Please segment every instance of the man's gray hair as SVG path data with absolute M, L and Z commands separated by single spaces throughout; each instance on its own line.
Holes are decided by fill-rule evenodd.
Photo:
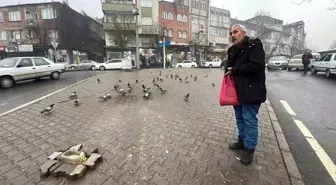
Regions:
M 231 29 L 235 27 L 239 27 L 241 31 L 246 32 L 247 34 L 247 30 L 246 27 L 240 24 L 235 24 L 237 25 L 233 25 Z

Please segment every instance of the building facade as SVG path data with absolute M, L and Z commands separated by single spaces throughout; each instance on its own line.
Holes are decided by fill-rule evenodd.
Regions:
M 86 59 L 98 60 L 102 60 L 104 50 L 103 47 L 103 34 L 102 25 L 86 15 L 81 14 L 72 9 L 65 3 L 54 2 L 52 3 L 24 4 L 0 7 L 0 45 L 5 47 L 5 52 L 7 57 L 12 56 L 29 56 L 33 55 L 38 56 L 48 56 L 49 58 L 59 62 L 73 62 L 73 51 L 86 52 Z M 58 43 L 56 56 L 52 44 L 56 42 Z
M 102 0 L 102 7 L 104 15 L 103 25 L 104 27 L 106 50 L 106 54 L 107 58 L 112 58 L 129 57 L 134 58 L 136 45 L 136 27 L 138 27 L 139 33 L 139 39 L 140 55 L 152 55 L 155 53 L 155 49 L 158 45 L 159 23 L 159 4 L 157 0 L 142 0 L 138 3 L 131 0 L 122 1 L 112 0 Z M 136 8 L 139 10 L 138 21 L 136 23 L 136 18 L 132 11 Z

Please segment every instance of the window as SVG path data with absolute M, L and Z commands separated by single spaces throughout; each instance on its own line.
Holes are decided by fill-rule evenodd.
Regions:
M 186 39 L 187 37 L 187 32 L 185 31 L 183 31 L 182 36 L 182 38 Z
M 177 14 L 177 21 L 183 22 L 181 21 L 183 21 L 183 16 L 181 14 Z
M 29 58 L 25 58 L 21 59 L 21 60 L 17 67 L 29 67 L 33 66 L 32 60 Z
M 141 6 L 144 7 L 152 7 L 152 0 L 141 0 Z
M 174 30 L 170 29 L 168 31 L 168 37 L 173 37 L 173 31 Z
M 12 31 L 12 37 L 10 38 L 20 40 L 21 38 L 21 32 L 19 31 Z
M 198 19 L 194 17 L 192 17 L 192 24 L 198 24 Z
M 7 31 L 0 31 L 0 40 L 7 40 Z
M 168 12 L 164 11 L 162 13 L 162 18 L 164 19 L 168 19 L 167 13 Z
M 188 22 L 188 18 L 187 15 L 183 15 L 183 22 Z
M 0 67 L 7 68 L 11 68 L 15 66 L 19 59 L 20 58 L 6 58 L 2 60 L 0 60 Z
M 46 65 L 50 65 L 48 62 L 41 58 L 34 58 L 35 67 L 36 66 L 41 66 Z
M 197 2 L 194 0 L 192 6 L 193 8 L 197 8 Z
M 166 38 L 168 35 L 168 30 L 167 29 L 163 29 L 163 34 Z
M 202 29 L 203 26 L 204 28 L 205 26 L 205 20 L 203 19 L 201 19 L 200 18 L 199 23 Z
M 325 62 L 329 62 L 332 56 L 333 55 L 327 55 L 325 59 L 324 60 Z
M 183 61 L 183 63 L 192 63 L 192 62 L 188 60 L 184 60 L 186 61 Z
M 336 55 L 335 55 L 333 60 L 336 61 Z
M 174 20 L 174 14 L 171 12 L 169 12 L 168 15 L 168 19 L 170 20 Z
M 229 17 L 225 16 L 223 16 L 223 23 L 224 23 L 228 24 L 229 22 Z
M 178 38 L 183 38 L 182 31 L 178 31 Z
M 184 3 L 182 3 L 186 6 L 190 5 L 188 4 L 188 0 L 184 0 Z
M 0 12 L 0 23 L 3 23 L 4 21 L 4 13 L 2 12 Z
M 108 63 L 121 63 L 123 61 L 121 60 L 112 60 Z
M 12 12 L 8 12 L 9 20 L 10 22 L 21 21 L 21 12 L 19 11 L 10 11 Z
M 48 9 L 44 9 L 40 10 L 42 11 L 42 19 L 55 19 L 57 17 L 56 12 L 53 8 L 46 8 Z
M 219 20 L 217 21 L 222 22 L 223 22 L 223 18 L 222 14 L 219 14 Z
M 153 22 L 152 17 L 141 17 L 142 25 L 153 25 Z

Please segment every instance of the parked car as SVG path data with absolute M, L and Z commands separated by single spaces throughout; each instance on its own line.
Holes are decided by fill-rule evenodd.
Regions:
M 95 65 L 95 69 L 103 70 L 112 69 L 130 69 L 132 68 L 132 60 L 130 59 L 124 58 L 126 59 L 112 59 L 107 61 L 103 63 L 99 63 Z
M 274 56 L 272 57 L 268 60 L 267 67 L 268 70 L 281 69 L 287 69 L 288 63 L 288 58 L 285 56 Z
M 214 59 L 210 61 L 205 61 L 200 64 L 202 64 L 201 67 L 210 68 L 216 67 L 217 68 L 221 67 L 222 60 L 220 59 Z
M 288 71 L 292 71 L 290 70 L 294 68 L 299 69 L 303 69 L 302 59 L 302 55 L 304 54 L 297 54 L 299 55 L 295 55 L 289 60 L 288 65 Z M 315 61 L 321 58 L 321 55 L 318 53 L 312 53 L 313 57 L 313 58 L 310 63 L 309 66 L 309 68 L 311 64 Z
M 312 74 L 316 74 L 319 72 L 325 72 L 325 74 L 326 78 L 330 78 L 332 74 L 336 74 L 336 53 L 332 53 L 334 54 L 329 54 L 312 63 L 310 67 L 311 72 Z
M 84 69 L 95 70 L 95 68 L 98 63 L 94 61 L 90 60 L 83 60 L 82 62 L 81 60 L 79 64 L 70 64 L 68 67 L 68 68 L 73 69 Z
M 190 60 L 184 60 L 181 62 L 177 63 L 174 65 L 173 66 L 173 67 L 178 68 L 193 68 L 197 67 L 197 63 L 194 62 Z
M 56 80 L 60 78 L 61 73 L 65 71 L 65 64 L 57 64 L 53 62 L 46 58 L 40 57 L 15 57 L 11 58 L 6 58 L 0 61 L 0 88 L 9 88 L 13 86 L 16 82 L 31 79 L 38 79 L 43 77 L 47 77 L 49 76 L 52 80 Z

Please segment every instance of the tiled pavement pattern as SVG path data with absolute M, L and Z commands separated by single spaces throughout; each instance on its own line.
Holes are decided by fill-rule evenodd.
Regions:
M 237 136 L 233 107 L 219 107 L 218 98 L 223 72 L 218 69 L 173 69 L 172 73 L 181 75 L 183 79 L 188 75 L 198 76 L 198 82 L 190 80 L 190 84 L 181 83 L 177 80 L 173 80 L 163 75 L 170 74 L 168 69 L 162 71 L 164 81 L 160 85 L 169 92 L 162 96 L 156 87 L 152 87 L 153 97 L 147 101 L 142 98 L 141 84 L 151 85 L 152 78 L 159 75 L 159 70 L 145 70 L 138 72 L 127 72 L 111 71 L 99 77 L 103 83 L 97 84 L 96 77 L 44 100 L 4 116 L 0 118 L 0 184 L 11 184 L 15 185 L 26 184 L 50 185 L 63 184 L 93 185 L 100 184 L 109 185 L 120 184 L 143 185 L 141 184 L 173 185 L 177 184 L 204 185 L 220 184 L 233 185 L 247 184 L 252 185 L 290 185 L 288 175 L 282 158 L 279 149 L 265 105 L 261 106 L 259 117 L 260 121 L 259 144 L 256 151 L 254 161 L 250 166 L 241 165 L 236 158 L 240 154 L 228 150 L 228 143 L 233 141 Z M 50 177 L 46 179 L 40 179 L 38 168 L 45 161 L 47 156 L 65 143 L 80 143 L 86 146 L 97 146 L 105 159 L 94 171 L 88 171 L 83 179 L 72 182 L 64 179 Z M 144 80 L 134 86 L 134 92 L 123 97 L 111 90 L 119 78 L 125 87 L 127 82 L 134 83 L 136 79 Z M 59 101 L 66 100 L 73 91 L 76 91 L 82 104 L 78 107 L 74 107 L 72 102 L 58 104 Z M 41 115 L 40 111 L 49 105 L 56 102 L 55 108 L 51 115 Z M 113 98 L 106 102 L 98 101 L 98 96 L 110 92 Z M 190 93 L 190 102 L 183 101 L 183 95 Z M 212 87 L 212 83 L 216 83 L 216 87 Z M 208 79 L 203 76 L 209 74 Z

